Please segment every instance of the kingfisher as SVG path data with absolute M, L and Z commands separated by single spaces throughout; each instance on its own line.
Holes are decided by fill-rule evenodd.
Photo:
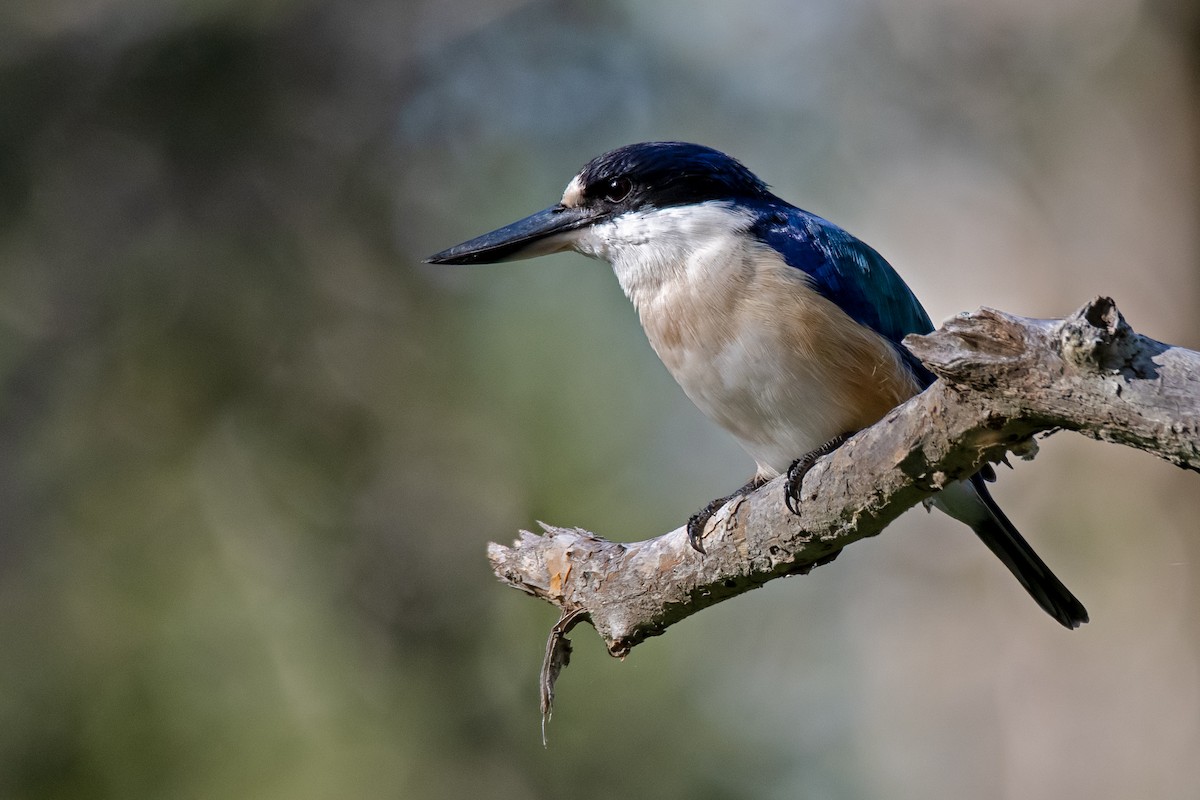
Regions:
M 718 150 L 695 144 L 669 141 L 629 144 L 592 159 L 570 180 L 559 202 L 516 222 L 437 253 L 425 261 L 436 264 L 488 264 L 571 250 L 609 263 L 636 312 L 653 349 L 687 395 L 705 415 L 729 432 L 757 463 L 752 479 L 732 494 L 713 500 L 688 520 L 687 536 L 701 554 L 708 521 L 725 504 L 784 474 L 785 505 L 797 512 L 803 475 L 817 459 L 933 383 L 935 378 L 901 342 L 906 335 L 932 332 L 931 320 L 908 286 L 878 252 L 837 225 L 786 202 L 740 162 Z M 995 474 L 987 467 L 969 478 L 946 485 L 930 502 L 972 528 L 1046 613 L 1071 630 L 1089 619 L 1084 607 L 1042 561 L 991 497 L 986 484 Z

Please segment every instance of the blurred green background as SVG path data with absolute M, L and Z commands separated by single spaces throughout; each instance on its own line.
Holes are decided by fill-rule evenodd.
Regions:
M 781 581 L 693 618 L 615 662 L 587 627 L 578 629 L 546 750 L 540 744 L 535 679 L 552 610 L 495 582 L 484 549 L 541 519 L 628 540 L 660 534 L 750 475 L 750 460 L 694 410 L 657 362 L 606 265 L 569 255 L 488 268 L 432 268 L 421 257 L 550 204 L 586 160 L 621 143 L 668 137 L 702 142 L 735 154 L 789 200 L 841 223 L 886 254 L 938 320 L 983 304 L 1027 315 L 1064 316 L 1098 293 L 1112 294 L 1137 331 L 1200 348 L 1200 9 L 1193 0 L 845 0 L 717 2 L 382 0 L 6 0 L 0 13 L 0 798 L 494 798 L 635 796 L 673 798 L 1193 798 L 1200 783 L 1200 480 L 1143 454 L 1062 434 L 1045 441 L 1041 457 L 1003 474 L 996 496 L 1092 614 L 1093 623 L 1069 634 L 1048 619 L 964 527 L 918 511 L 804 579 Z

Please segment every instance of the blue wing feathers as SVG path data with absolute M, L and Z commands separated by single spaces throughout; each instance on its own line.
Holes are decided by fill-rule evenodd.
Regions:
M 781 254 L 787 264 L 806 273 L 817 291 L 835 303 L 854 320 L 872 329 L 890 341 L 924 387 L 936 379 L 901 343 L 908 333 L 928 333 L 934 329 L 930 318 L 904 281 L 875 250 L 834 224 L 796 208 L 775 206 L 764 210 L 750 230 L 758 239 Z

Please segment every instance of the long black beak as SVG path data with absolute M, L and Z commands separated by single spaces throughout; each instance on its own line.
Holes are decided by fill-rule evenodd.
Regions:
M 557 204 L 504 227 L 444 250 L 425 259 L 426 263 L 443 264 L 484 264 L 532 257 L 561 251 L 570 248 L 570 237 L 563 235 L 598 221 L 603 214 L 596 209 L 584 207 L 569 207 Z

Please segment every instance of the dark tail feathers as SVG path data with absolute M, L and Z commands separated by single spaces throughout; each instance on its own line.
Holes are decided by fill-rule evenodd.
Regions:
M 972 523 L 972 527 L 983 542 L 1008 568 L 1026 590 L 1041 607 L 1065 627 L 1073 629 L 1089 621 L 1086 609 L 1050 570 L 1016 529 L 991 497 L 980 474 L 971 477 L 970 482 L 991 516 Z

